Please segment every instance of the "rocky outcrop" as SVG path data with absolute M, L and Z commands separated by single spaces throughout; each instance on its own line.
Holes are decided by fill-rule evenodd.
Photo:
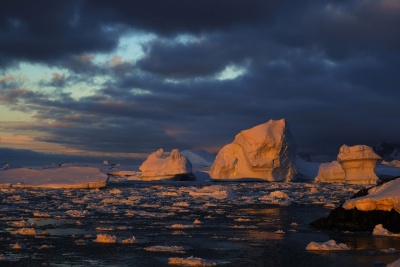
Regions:
M 142 172 L 141 177 L 142 180 L 153 180 L 176 179 L 180 180 L 185 179 L 194 179 L 194 176 L 192 174 L 192 167 L 190 161 L 185 157 L 180 154 L 178 149 L 173 149 L 169 156 L 165 156 L 163 148 L 149 155 L 139 168 Z
M 351 184 L 376 184 L 378 179 L 378 178 L 374 171 L 377 161 L 382 158 L 376 154 L 373 149 L 367 146 L 363 145 L 358 145 L 350 147 L 344 144 L 340 149 L 337 159 L 343 169 L 345 173 L 345 182 Z
M 243 180 L 247 179 L 269 181 L 289 181 L 293 179 L 296 173 L 295 163 L 296 151 L 296 146 L 285 120 L 271 120 L 265 123 L 243 131 L 237 134 L 233 142 L 223 147 L 219 152 L 209 172 L 211 178 L 215 180 Z
M 329 229 L 334 229 L 354 231 L 372 231 L 376 225 L 382 224 L 384 228 L 392 232 L 400 233 L 400 178 L 383 184 L 379 186 L 363 189 L 355 194 L 341 206 L 331 211 L 327 218 L 321 218 L 311 223 L 314 227 Z

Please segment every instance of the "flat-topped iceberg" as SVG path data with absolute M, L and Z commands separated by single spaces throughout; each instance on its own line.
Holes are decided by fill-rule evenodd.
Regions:
M 271 120 L 266 123 L 254 127 L 250 129 L 244 130 L 237 134 L 233 142 L 223 147 L 219 152 L 209 172 L 212 179 L 217 180 L 242 180 L 247 179 L 269 181 L 289 181 L 293 179 L 296 173 L 295 163 L 296 151 L 296 146 L 285 120 Z
M 0 171 L 0 186 L 3 187 L 37 188 L 78 188 L 83 189 L 102 188 L 106 186 L 108 178 L 108 175 L 101 172 L 98 168 L 88 167 L 58 167 L 54 168 L 42 169 L 39 170 L 27 168 L 19 168 Z
M 149 155 L 139 168 L 142 171 L 141 176 L 141 180 L 148 180 L 183 179 L 193 179 L 192 170 L 192 166 L 189 160 L 185 157 L 181 155 L 178 149 L 173 149 L 168 157 L 166 156 L 163 149 L 159 149 L 159 150 Z
M 359 145 L 351 146 L 343 145 L 340 149 L 337 158 L 345 173 L 345 182 L 351 184 L 376 184 L 378 178 L 374 171 L 377 163 L 377 161 L 382 158 L 374 152 L 372 148 L 364 145 Z

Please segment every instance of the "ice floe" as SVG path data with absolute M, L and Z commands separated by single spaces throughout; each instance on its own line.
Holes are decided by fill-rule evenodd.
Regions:
M 190 257 L 184 258 L 173 257 L 169 258 L 168 263 L 169 265 L 184 266 L 217 266 L 217 263 L 213 261 L 200 258 L 191 256 Z
M 306 250 L 320 250 L 324 251 L 337 250 L 350 250 L 350 249 L 346 244 L 340 243 L 336 243 L 336 241 L 334 240 L 330 240 L 326 242 L 311 242 L 307 245 Z

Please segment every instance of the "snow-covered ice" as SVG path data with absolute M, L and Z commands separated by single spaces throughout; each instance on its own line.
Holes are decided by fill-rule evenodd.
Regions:
M 400 179 L 395 179 L 397 180 L 390 181 L 379 186 L 374 187 L 368 190 L 368 195 L 361 197 L 347 200 L 343 205 L 343 208 L 347 209 L 351 209 L 356 208 L 359 210 L 363 211 L 378 210 L 389 211 L 393 209 L 400 213 Z

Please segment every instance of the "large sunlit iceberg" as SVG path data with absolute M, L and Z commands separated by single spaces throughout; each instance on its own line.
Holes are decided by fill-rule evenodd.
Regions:
M 244 130 L 237 134 L 233 142 L 223 147 L 219 152 L 209 172 L 212 179 L 219 180 L 239 180 L 248 179 L 270 181 L 289 181 L 293 179 L 296 173 L 295 162 L 296 150 L 296 146 L 285 120 L 271 120 L 266 123 L 256 126 L 250 129 Z

